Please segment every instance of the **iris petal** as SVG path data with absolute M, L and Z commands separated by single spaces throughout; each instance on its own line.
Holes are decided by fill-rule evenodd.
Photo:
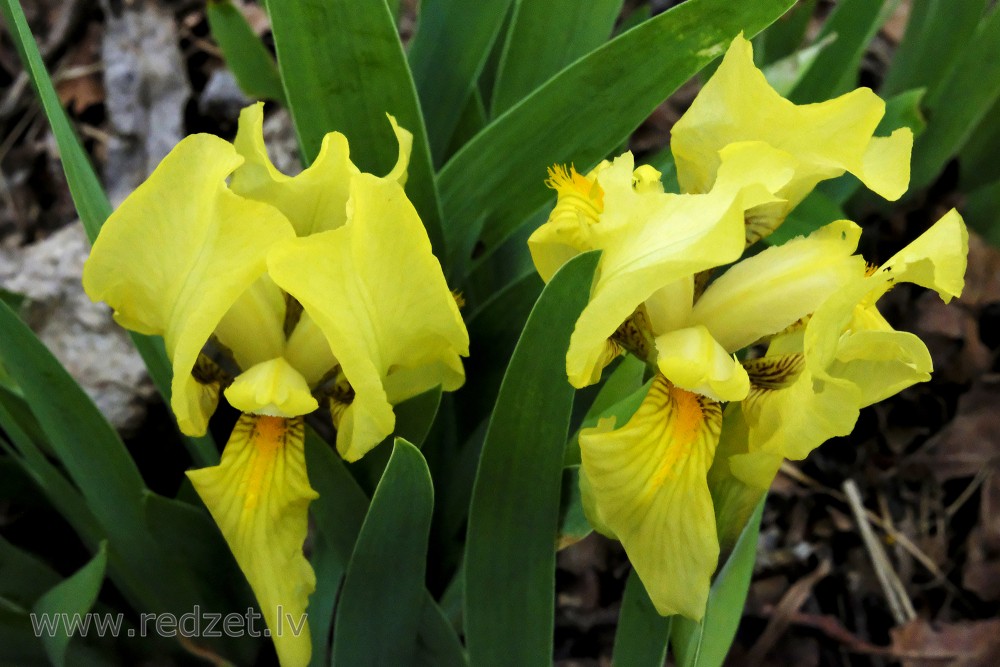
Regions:
M 235 427 L 218 466 L 188 472 L 189 478 L 222 532 L 256 597 L 283 667 L 305 666 L 309 663 L 311 648 L 309 628 L 305 620 L 308 598 L 315 588 L 315 574 L 301 551 L 307 532 L 309 503 L 318 496 L 307 479 L 303 446 L 304 428 L 301 418 L 290 420 L 274 417 L 243 415 Z
M 862 257 L 854 256 L 861 230 L 855 223 L 844 220 L 829 224 L 805 238 L 800 237 L 739 262 L 712 283 L 694 305 L 689 321 L 706 327 L 723 347 L 730 352 L 735 352 L 766 336 L 780 332 L 801 318 L 814 312 L 821 303 L 850 279 L 864 273 L 865 265 Z
M 795 176 L 774 193 L 789 202 L 785 212 L 800 202 L 821 181 L 850 172 L 859 178 L 867 187 L 889 200 L 896 200 L 905 192 L 909 179 L 909 159 L 914 135 L 907 127 L 898 129 L 886 138 L 872 136 L 885 113 L 885 103 L 868 88 L 857 89 L 830 101 L 796 106 L 774 90 L 755 66 L 750 42 L 740 36 L 734 40 L 717 71 L 700 92 L 687 112 L 671 129 L 671 146 L 677 167 L 678 180 L 684 192 L 708 192 L 715 182 L 720 164 L 719 152 L 727 145 L 743 141 L 760 141 L 788 154 L 795 161 Z M 771 212 L 769 225 L 758 236 L 763 236 L 782 222 L 783 214 Z
M 234 192 L 243 196 L 268 203 L 279 209 L 292 223 L 298 235 L 303 236 L 337 228 L 346 223 L 347 218 L 346 207 L 349 196 L 351 178 L 360 172 L 350 159 L 347 137 L 337 131 L 325 135 L 318 155 L 312 164 L 296 176 L 288 176 L 277 170 L 268 156 L 263 136 L 263 103 L 257 103 L 242 110 L 234 146 L 246 161 L 233 175 L 231 186 Z M 400 127 L 392 116 L 387 116 L 399 144 L 399 159 L 387 178 L 405 184 L 413 134 Z
M 679 329 L 657 336 L 656 343 L 658 352 L 657 364 L 661 373 L 674 384 L 686 390 L 707 396 L 717 401 L 738 401 L 746 397 L 750 386 L 747 374 L 740 362 L 735 359 L 716 341 L 705 327 L 699 326 Z
M 210 135 L 196 135 L 185 138 L 167 155 L 150 177 L 108 218 L 84 267 L 83 284 L 90 299 L 106 301 L 115 311 L 119 324 L 141 333 L 162 335 L 174 369 L 171 404 L 181 430 L 189 435 L 202 435 L 215 405 L 218 390 L 195 380 L 191 373 L 200 352 L 227 311 L 266 270 L 266 253 L 273 244 L 295 234 L 287 219 L 274 207 L 239 197 L 228 190 L 225 180 L 242 162 L 231 144 Z
M 712 574 L 716 568 L 719 551 L 712 502 L 706 479 L 718 441 L 722 418 L 719 404 L 671 385 L 659 375 L 635 415 L 621 428 L 613 431 L 613 420 L 602 420 L 598 427 L 581 431 L 580 440 L 582 459 L 584 505 L 594 526 L 619 538 L 659 614 L 680 614 L 699 620 L 704 613 Z

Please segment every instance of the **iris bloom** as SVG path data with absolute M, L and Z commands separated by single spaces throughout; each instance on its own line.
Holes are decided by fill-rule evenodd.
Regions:
M 898 198 L 907 187 L 912 134 L 903 128 L 883 138 L 873 136 L 885 106 L 870 90 L 859 90 L 822 104 L 797 106 L 779 96 L 754 66 L 748 41 L 736 38 L 717 72 L 673 130 L 672 145 L 683 194 L 664 194 L 655 169 L 634 166 L 629 153 L 584 175 L 555 167 L 548 182 L 557 192 L 557 204 L 548 220 L 528 241 L 537 270 L 546 281 L 572 255 L 596 248 L 602 251 L 589 302 L 577 322 L 567 354 L 567 376 L 575 387 L 596 383 L 606 365 L 625 349 L 648 362 L 655 379 L 633 418 L 619 427 L 610 419 L 580 433 L 581 483 L 587 516 L 596 530 L 620 540 L 659 613 L 701 618 L 720 551 L 719 530 L 727 537 L 768 486 L 783 457 L 801 458 L 827 438 L 851 431 L 859 408 L 927 377 L 929 358 L 917 338 L 891 330 L 872 305 L 891 274 L 905 264 L 911 280 L 936 288 L 930 267 L 941 266 L 949 294 L 958 293 L 964 268 L 964 228 L 957 214 L 949 214 L 935 233 L 948 247 L 947 259 L 929 254 L 926 241 L 917 244 L 882 272 L 868 277 L 864 260 L 855 254 L 860 228 L 844 220 L 737 263 L 705 289 L 706 272 L 739 259 L 744 247 L 772 232 L 819 181 L 851 172 L 883 197 Z M 866 305 L 863 321 L 880 335 L 860 334 L 836 304 L 853 294 Z M 734 353 L 760 342 L 774 339 L 766 359 L 740 362 Z M 713 468 L 721 438 L 726 468 Z M 824 391 L 822 381 L 841 391 Z
M 309 502 L 316 497 L 306 474 L 303 446 L 303 416 L 321 409 L 337 428 L 337 449 L 348 462 L 361 457 L 395 429 L 392 405 L 439 385 L 453 391 L 465 380 L 460 356 L 468 353 L 468 334 L 421 222 L 403 189 L 412 136 L 389 119 L 400 145 L 399 161 L 384 179 L 360 171 L 350 160 L 347 141 L 340 133 L 327 134 L 315 163 L 294 178 L 278 172 L 267 157 L 262 134 L 262 105 L 245 108 L 234 144 L 204 134 L 183 139 L 141 186 L 108 219 L 84 268 L 84 286 L 90 298 L 111 304 L 118 323 L 141 333 L 162 336 L 173 367 L 171 407 L 184 434 L 203 435 L 221 393 L 242 413 L 217 466 L 187 473 L 222 531 L 259 602 L 283 666 L 308 664 L 310 649 L 308 628 L 294 636 L 288 625 L 300 623 L 316 578 L 302 552 Z

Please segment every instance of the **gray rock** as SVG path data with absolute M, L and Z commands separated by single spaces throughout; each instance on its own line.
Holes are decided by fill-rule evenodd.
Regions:
M 25 319 L 42 341 L 83 387 L 109 421 L 118 429 L 126 432 L 136 428 L 144 417 L 146 403 L 155 392 L 143 362 L 125 331 L 112 320 L 110 309 L 104 304 L 93 304 L 83 291 L 80 279 L 84 262 L 89 252 L 89 245 L 81 224 L 76 221 L 43 240 L 19 249 L 0 249 L 0 287 L 27 297 L 22 311 Z

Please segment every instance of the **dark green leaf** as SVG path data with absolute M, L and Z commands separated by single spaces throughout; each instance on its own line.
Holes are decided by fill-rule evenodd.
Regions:
M 105 576 L 107 565 L 107 544 L 102 542 L 93 558 L 79 570 L 44 594 L 34 605 L 33 612 L 38 616 L 69 618 L 76 616 L 82 617 L 89 612 L 96 600 Z M 54 665 L 61 667 L 65 664 L 66 653 L 71 637 L 65 624 L 60 624 L 52 634 L 44 633 L 40 636 L 47 654 Z
M 975 140 L 967 142 L 959 154 L 960 170 L 960 183 L 963 190 L 968 191 L 984 186 L 1000 178 L 1000 160 L 996 160 L 996 149 L 1000 144 L 1000 98 L 972 133 Z
M 209 0 L 206 10 L 206 14 L 211 32 L 222 51 L 225 60 L 243 92 L 252 98 L 274 100 L 284 103 L 284 92 L 275 61 L 253 30 L 240 10 L 228 0 Z
M 573 396 L 565 374 L 565 355 L 575 322 L 587 301 L 599 254 L 589 253 L 575 258 L 560 269 L 543 291 L 532 311 L 506 371 L 486 437 L 474 487 L 469 519 L 465 566 L 465 630 L 472 665 L 543 665 L 551 662 L 552 650 L 556 543 L 562 463 Z
M 397 439 L 390 459 L 373 497 L 346 571 L 334 627 L 333 664 L 358 666 L 403 665 L 413 656 L 424 599 L 424 584 L 428 538 L 433 508 L 433 487 L 427 466 L 418 449 L 402 439 Z
M 768 82 L 780 95 L 786 96 L 794 89 L 806 74 L 821 52 L 836 40 L 836 35 L 831 34 L 800 50 L 794 52 L 781 59 L 764 66 L 763 71 Z
M 453 254 L 452 269 L 463 274 L 480 228 L 484 253 L 493 250 L 551 196 L 544 184 L 546 169 L 553 164 L 574 162 L 581 169 L 597 163 L 616 147 L 669 95 L 712 59 L 717 58 L 740 31 L 752 36 L 776 18 L 792 4 L 792 0 L 763 0 L 752 3 L 733 3 L 726 0 L 690 0 L 643 23 L 574 63 L 488 126 L 447 163 L 438 177 L 445 216 L 446 245 Z
M 972 191 L 967 197 L 963 212 L 965 219 L 970 227 L 975 230 L 991 243 L 996 246 L 1000 246 L 1000 218 L 997 213 L 1000 208 L 1000 180 Z
M 759 57 L 761 63 L 766 64 L 773 63 L 790 55 L 799 49 L 803 44 L 808 26 L 816 5 L 816 0 L 801 0 L 758 37 L 759 44 L 755 44 L 755 56 Z
M 816 39 L 822 39 L 831 34 L 836 34 L 836 40 L 822 51 L 788 97 L 797 104 L 823 101 L 837 96 L 857 87 L 858 72 L 865 50 L 883 23 L 888 19 L 899 0 L 840 0 L 824 24 Z
M 312 640 L 311 667 L 325 667 L 330 664 L 330 637 L 334 616 L 334 610 L 341 585 L 345 567 L 331 547 L 327 543 L 325 534 L 319 532 L 314 540 L 310 561 L 316 577 L 316 587 L 309 599 L 308 614 Z
M 485 126 L 487 122 L 486 111 L 482 97 L 478 89 L 473 89 L 466 101 L 463 108 L 448 148 L 448 155 L 455 153 Z
M 346 569 L 367 512 L 369 501 L 333 448 L 322 440 L 312 429 L 307 429 L 305 447 L 310 483 L 320 496 L 311 505 L 311 512 L 315 518 L 318 537 L 323 540 L 342 569 Z M 456 636 L 429 593 L 424 592 L 424 601 L 419 629 L 418 650 L 421 654 L 433 648 L 437 657 L 436 663 L 442 667 L 460 667 L 465 665 L 465 659 Z M 311 631 L 328 637 L 330 628 L 312 626 Z M 335 566 L 331 571 L 340 572 Z
M 169 567 L 147 526 L 142 506 L 145 485 L 123 443 L 89 398 L 27 327 L 5 304 L 0 303 L 0 329 L 6 333 L 0 340 L 0 359 L 22 390 L 53 451 L 77 487 L 111 545 L 111 568 L 121 588 L 152 609 L 181 609 L 190 605 L 195 596 L 183 574 Z
M 770 245 L 780 245 L 797 236 L 805 236 L 831 222 L 846 218 L 845 213 L 838 204 L 821 190 L 814 190 L 792 211 L 778 229 L 766 238 L 765 242 Z
M 713 583 L 705 615 L 700 624 L 680 616 L 675 617 L 671 631 L 671 638 L 678 667 L 721 667 L 730 648 L 741 618 L 754 565 L 760 525 L 764 504 L 763 498 L 740 536 L 732 552 Z
M 466 363 L 466 386 L 454 396 L 458 410 L 456 416 L 461 437 L 465 438 L 489 415 L 494 405 L 504 373 L 503 361 L 510 358 L 529 314 L 544 284 L 537 274 L 532 273 L 513 283 L 486 302 L 467 319 L 470 336 L 470 355 Z
M 495 0 L 488 5 L 464 0 L 425 0 L 421 3 L 417 32 L 410 46 L 409 60 L 425 117 L 432 153 L 436 164 L 442 163 L 465 103 L 473 89 L 503 22 L 511 0 Z
M 574 465 L 563 468 L 562 477 L 559 516 L 559 525 L 557 541 L 557 548 L 561 550 L 583 539 L 592 532 L 592 528 L 587 520 L 583 509 L 581 493 L 579 483 L 579 465 Z
M 55 571 L 32 554 L 17 547 L 0 536 L 0 597 L 13 602 L 24 608 L 30 608 L 43 593 L 57 584 L 62 579 Z
M 205 604 L 213 611 L 225 613 L 233 609 L 243 609 L 253 605 L 253 597 L 250 589 L 219 529 L 206 510 L 187 503 L 146 492 L 143 499 L 145 516 L 157 542 L 175 568 L 187 572 L 199 582 L 199 588 L 205 592 Z
M 910 5 L 910 13 L 903 38 L 893 55 L 891 66 L 880 89 L 881 95 L 890 96 L 913 88 L 924 88 L 930 91 L 936 91 L 941 81 L 946 78 L 970 40 L 984 12 L 986 0 L 914 0 Z
M 491 101 L 491 116 L 496 116 L 510 108 L 563 68 L 608 40 L 623 4 L 622 0 L 594 0 L 584 3 L 574 0 L 519 0 L 515 5 L 511 25 L 507 33 Z M 554 25 L 558 27 L 559 39 L 552 39 Z
M 0 287 L 0 299 L 12 309 L 16 311 L 21 307 L 25 300 L 25 296 L 8 290 L 4 288 Z
M 665 664 L 670 635 L 672 617 L 663 617 L 657 612 L 636 572 L 632 570 L 628 576 L 617 627 L 613 652 L 614 664 L 632 667 L 661 667 Z
M 9 408 L 13 407 L 9 394 L 0 391 L 0 426 L 10 439 L 10 452 L 12 457 L 45 495 L 49 502 L 72 527 L 88 546 L 95 548 L 103 535 L 97 521 L 88 509 L 79 492 L 50 461 Z M 0 437 L 0 443 L 7 447 L 6 442 Z
M 962 45 L 961 53 L 951 75 L 941 83 L 933 97 L 928 99 L 928 128 L 915 142 L 913 154 L 911 189 L 920 188 L 931 183 L 945 165 L 973 136 L 973 132 L 986 115 L 1000 99 L 1000 35 L 1000 8 L 994 7 L 990 14 L 978 27 L 971 39 Z
M 291 2 L 272 0 L 268 3 L 280 71 L 306 164 L 314 160 L 325 134 L 331 131 L 341 131 L 350 143 L 352 160 L 364 171 L 379 174 L 388 173 L 397 160 L 397 144 L 385 114 L 389 113 L 414 136 L 406 190 L 425 225 L 437 255 L 444 258 L 440 225 L 440 212 L 423 117 L 394 20 L 384 0 L 331 0 L 327 2 Z

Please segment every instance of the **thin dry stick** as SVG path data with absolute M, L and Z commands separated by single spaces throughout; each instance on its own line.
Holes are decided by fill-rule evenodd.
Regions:
M 902 583 L 893 568 L 885 551 L 871 526 L 856 483 L 849 479 L 844 482 L 842 487 L 852 511 L 876 573 L 897 625 L 901 625 L 916 618 L 916 613 Z
M 879 517 L 866 509 L 865 511 L 866 517 L 871 523 L 885 532 L 888 537 L 897 542 L 934 576 L 936 581 L 941 583 L 953 593 L 960 595 L 959 591 L 947 578 L 930 556 L 922 550 L 905 534 L 897 531 L 888 525 Z M 793 479 L 803 484 L 847 504 L 846 496 L 835 489 L 829 488 L 802 472 L 797 468 L 786 461 L 782 464 L 781 471 Z

